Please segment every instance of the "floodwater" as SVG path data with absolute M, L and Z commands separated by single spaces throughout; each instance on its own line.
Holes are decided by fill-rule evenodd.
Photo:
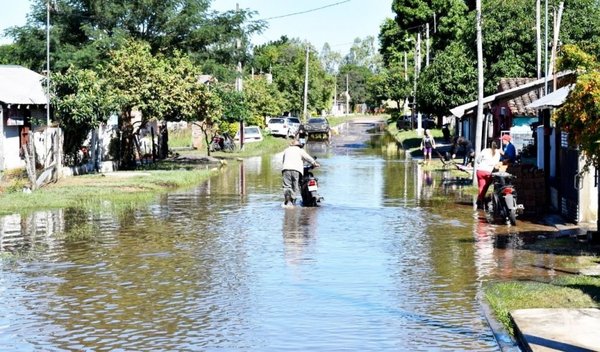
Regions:
M 89 213 L 76 209 L 37 213 L 27 217 L 16 215 L 0 218 L 0 253 L 18 253 L 0 262 L 0 351 L 382 351 L 496 351 L 500 350 L 480 308 L 483 282 L 526 275 L 547 275 L 543 266 L 553 259 L 542 254 L 517 251 L 519 237 L 515 232 L 497 236 L 498 229 L 506 226 L 489 225 L 468 204 L 471 198 L 462 193 L 461 187 L 442 181 L 442 172 L 428 172 L 396 151 L 396 145 L 379 134 L 364 134 L 369 125 L 351 125 L 330 143 L 310 142 L 306 150 L 318 157 L 322 167 L 315 171 L 324 200 L 320 208 L 281 208 L 280 155 L 252 158 L 240 163 L 231 163 L 220 175 L 197 187 L 161 196 L 154 204 L 122 213 Z

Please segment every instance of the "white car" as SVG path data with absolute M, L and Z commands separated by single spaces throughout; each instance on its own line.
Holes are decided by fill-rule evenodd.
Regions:
M 260 127 L 256 126 L 244 126 L 244 143 L 257 142 L 259 142 L 263 140 L 263 138 Z M 235 141 L 239 142 L 240 138 L 240 131 L 238 131 L 235 136 L 234 139 Z
M 278 136 L 291 137 L 295 135 L 301 123 L 298 117 L 289 117 L 283 116 L 281 117 L 271 118 L 267 123 L 267 131 L 274 136 Z

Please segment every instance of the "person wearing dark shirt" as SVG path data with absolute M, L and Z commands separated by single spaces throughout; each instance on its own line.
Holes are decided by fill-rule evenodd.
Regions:
M 503 164 L 508 165 L 514 164 L 516 160 L 516 150 L 515 146 L 511 142 L 511 136 L 508 134 L 504 134 L 501 139 L 502 141 L 502 149 L 500 153 L 501 157 L 500 159 Z
M 467 166 L 472 163 L 475 151 L 471 142 L 467 139 L 461 136 L 461 137 L 456 138 L 453 144 L 452 149 L 452 159 L 454 159 L 459 149 L 462 149 L 464 153 L 462 166 Z

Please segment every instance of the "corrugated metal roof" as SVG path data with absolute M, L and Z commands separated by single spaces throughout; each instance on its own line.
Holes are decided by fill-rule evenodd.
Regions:
M 47 104 L 45 91 L 42 83 L 45 79 L 45 77 L 24 67 L 15 65 L 0 65 L 0 102 L 8 104 Z
M 568 95 L 575 85 L 573 84 L 569 84 L 529 104 L 528 104 L 527 108 L 538 109 L 547 109 L 561 106 L 565 102 Z
M 538 89 L 544 86 L 546 80 L 545 78 L 541 78 L 500 92 L 483 98 L 483 104 L 501 101 L 506 101 L 523 95 L 527 92 Z M 478 100 L 473 101 L 450 109 L 450 112 L 455 116 L 460 118 L 467 114 L 473 113 L 478 104 Z M 573 71 L 565 71 L 554 74 L 559 81 L 565 80 L 573 75 Z M 547 79 L 550 81 L 554 79 L 554 76 L 551 76 Z
M 513 116 L 537 116 L 536 110 L 531 108 L 527 108 L 527 105 L 538 99 L 538 89 L 534 89 L 526 92 L 507 101 L 507 104 Z M 498 91 L 500 92 L 507 91 L 536 81 L 538 80 L 534 78 L 502 78 L 500 81 Z

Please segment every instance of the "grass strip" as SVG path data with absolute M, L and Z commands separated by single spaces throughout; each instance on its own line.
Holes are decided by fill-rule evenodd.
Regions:
M 116 209 L 129 207 L 151 201 L 157 193 L 161 193 L 178 188 L 195 185 L 209 178 L 213 171 L 209 170 L 172 170 L 168 171 L 158 170 L 153 171 L 131 172 L 119 172 L 104 174 L 94 174 L 63 178 L 56 183 L 37 190 L 30 194 L 19 192 L 7 193 L 0 195 L 0 215 L 18 213 L 25 214 L 38 210 L 77 207 L 82 207 L 88 209 L 100 209 L 109 206 Z
M 510 312 L 518 309 L 541 308 L 599 308 L 600 294 L 600 277 L 580 275 L 563 275 L 548 282 L 534 281 L 516 281 L 488 283 L 484 287 L 484 296 L 497 320 L 514 336 L 514 327 L 510 318 Z

